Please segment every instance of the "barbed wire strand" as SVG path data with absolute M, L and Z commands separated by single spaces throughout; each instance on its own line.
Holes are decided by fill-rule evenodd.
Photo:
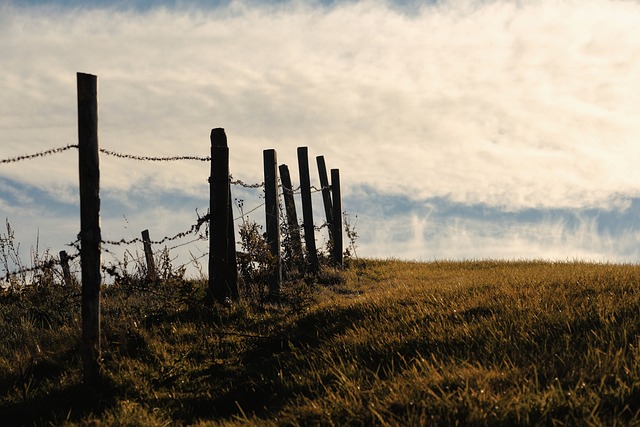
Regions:
M 70 144 L 65 146 L 56 148 L 49 149 L 44 151 L 32 154 L 27 154 L 0 160 L 0 164 L 8 163 L 12 163 L 46 156 L 63 152 L 73 148 L 78 148 L 78 145 Z
M 32 273 L 38 271 L 44 271 L 52 268 L 57 265 L 61 265 L 61 261 L 55 258 L 51 258 L 50 260 L 43 263 L 39 265 L 26 268 L 22 268 L 18 270 L 6 273 L 4 276 L 0 277 L 0 282 L 9 281 L 12 277 L 21 276 L 28 273 Z M 67 256 L 66 261 L 71 261 L 80 256 L 80 252 Z
M 145 156 L 139 155 L 125 154 L 102 148 L 98 150 L 104 154 L 115 157 L 120 158 L 142 161 L 171 161 L 192 160 L 206 162 L 210 161 L 212 159 L 209 157 L 189 156 L 173 156 L 165 157 Z
M 178 233 L 172 237 L 166 236 L 162 239 L 157 241 L 150 241 L 149 243 L 156 245 L 160 245 L 168 241 L 173 241 L 191 234 L 199 232 L 202 225 L 206 222 L 210 220 L 210 214 L 207 214 L 202 217 L 199 217 L 196 223 L 191 226 L 188 230 Z M 108 240 L 101 240 L 101 243 L 109 245 L 119 246 L 122 245 L 128 245 L 136 243 L 145 243 L 141 238 L 135 238 L 130 240 L 122 239 L 118 241 Z
M 164 157 L 135 155 L 122 153 L 102 148 L 98 150 L 104 154 L 115 157 L 120 158 L 142 161 L 173 161 L 192 160 L 206 162 L 211 161 L 211 157 L 189 156 L 174 156 Z M 2 159 L 0 160 L 0 164 L 11 163 L 42 157 L 63 152 L 75 148 L 80 147 L 76 144 L 69 144 L 62 147 L 49 149 L 38 153 L 28 154 Z M 234 180 L 232 175 L 229 175 L 230 185 L 238 185 L 247 188 L 259 188 L 264 187 L 264 182 L 261 183 L 249 184 L 239 179 Z

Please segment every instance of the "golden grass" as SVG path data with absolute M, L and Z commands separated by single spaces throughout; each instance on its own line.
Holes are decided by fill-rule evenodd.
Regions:
M 367 260 L 352 263 L 343 274 L 344 283 L 329 285 L 289 284 L 279 304 L 244 301 L 229 307 L 204 308 L 198 305 L 199 283 L 164 283 L 150 291 L 112 288 L 104 291 L 104 391 L 89 399 L 79 384 L 76 305 L 61 319 L 51 314 L 29 315 L 46 309 L 18 297 L 2 297 L 0 319 L 4 347 L 0 351 L 0 413 L 26 424 L 90 425 L 426 425 L 640 425 L 640 266 L 568 262 L 518 261 L 414 262 Z M 19 304 L 28 312 L 20 321 Z

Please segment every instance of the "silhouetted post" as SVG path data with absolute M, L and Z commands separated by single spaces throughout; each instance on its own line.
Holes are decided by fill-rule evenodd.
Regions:
M 72 279 L 69 266 L 69 257 L 66 251 L 65 252 L 64 250 L 59 252 L 60 264 L 62 268 L 64 282 L 66 286 L 71 286 L 72 284 Z
M 274 149 L 263 150 L 265 190 L 265 199 L 266 225 L 267 241 L 269 245 L 271 254 L 274 258 L 274 263 L 269 284 L 269 294 L 271 298 L 277 298 L 279 294 L 282 277 L 282 266 L 280 252 L 280 234 L 278 204 L 278 190 L 277 155 Z
M 317 273 L 319 269 L 319 265 L 316 248 L 311 197 L 310 180 L 308 158 L 308 147 L 298 147 L 297 152 L 301 188 L 301 193 L 303 213 L 303 221 L 306 249 L 307 247 L 308 264 L 312 273 Z
M 225 132 L 221 127 L 211 130 L 211 158 L 210 191 L 210 241 L 209 264 L 209 285 L 208 289 L 209 299 L 222 303 L 228 298 L 233 298 L 238 295 L 237 284 L 237 273 L 230 274 L 229 267 L 229 245 L 233 243 L 233 239 L 229 239 L 230 212 L 229 151 Z
M 85 385 L 96 388 L 99 382 L 101 350 L 100 337 L 101 236 L 100 227 L 99 170 L 98 121 L 97 77 L 89 74 L 77 73 L 79 159 L 80 221 L 81 264 L 82 276 L 82 321 L 83 377 Z
M 328 181 L 326 166 L 324 156 L 318 156 L 316 157 L 323 200 L 326 219 L 328 225 L 329 235 L 329 239 L 333 241 L 333 232 L 332 207 L 331 192 Z
M 331 226 L 333 229 L 333 256 L 336 266 L 343 268 L 343 240 L 342 217 L 340 178 L 339 169 L 331 169 L 331 184 L 333 208 L 333 222 Z
M 152 281 L 156 279 L 156 271 L 151 244 L 150 237 L 148 229 L 141 232 L 142 239 L 143 241 L 143 245 L 147 267 L 147 279 Z
M 288 166 L 283 164 L 279 166 L 280 176 L 283 188 L 283 194 L 285 203 L 285 207 L 287 219 L 287 228 L 289 236 L 291 253 L 290 254 L 293 264 L 301 268 L 303 267 L 301 263 L 303 259 L 302 250 L 302 246 L 299 227 L 294 198 L 292 185 Z

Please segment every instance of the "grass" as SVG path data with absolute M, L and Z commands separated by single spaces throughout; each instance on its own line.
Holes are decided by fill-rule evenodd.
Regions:
M 325 271 L 318 282 L 288 282 L 278 303 L 262 301 L 254 296 L 228 306 L 203 307 L 204 283 L 176 278 L 148 286 L 133 282 L 104 288 L 102 306 L 103 384 L 100 392 L 90 393 L 81 386 L 79 290 L 57 285 L 39 285 L 3 293 L 0 300 L 0 417 L 6 425 L 146 425 L 150 426 L 183 425 L 210 426 L 265 425 L 640 425 L 640 266 L 572 262 L 484 261 L 416 263 L 393 260 L 359 260 L 342 272 Z

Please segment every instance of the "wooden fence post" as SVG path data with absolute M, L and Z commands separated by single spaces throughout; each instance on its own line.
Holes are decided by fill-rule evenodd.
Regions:
M 319 270 L 319 265 L 316 246 L 313 218 L 310 183 L 308 156 L 308 147 L 298 147 L 297 151 L 301 190 L 302 205 L 303 211 L 303 221 L 306 249 L 307 247 L 307 263 L 312 273 L 317 273 Z
M 332 209 L 331 191 L 329 185 L 327 174 L 326 166 L 324 156 L 317 156 L 316 158 L 318 169 L 322 195 L 323 199 L 324 207 L 329 232 L 328 232 L 330 240 L 333 240 L 333 230 Z
M 153 281 L 157 279 L 155 264 L 151 244 L 150 237 L 148 229 L 141 232 L 147 268 L 147 279 Z
M 303 267 L 302 263 L 303 259 L 302 246 L 300 232 L 296 210 L 293 189 L 290 176 L 290 173 L 287 165 L 284 164 L 279 166 L 280 176 L 283 188 L 283 192 L 287 221 L 287 227 L 290 243 L 290 257 L 293 265 L 297 267 L 302 271 Z
M 330 227 L 333 227 L 333 256 L 335 265 L 341 268 L 343 267 L 343 233 L 342 210 L 341 199 L 340 178 L 339 169 L 331 169 L 331 184 L 333 208 L 333 222 Z
M 64 282 L 66 286 L 71 286 L 73 283 L 72 277 L 70 272 L 69 263 L 69 257 L 66 251 L 59 251 L 60 264 L 62 268 Z
M 226 135 L 223 128 L 216 128 L 211 130 L 211 172 L 209 180 L 210 184 L 210 240 L 209 263 L 209 277 L 208 292 L 211 302 L 216 301 L 222 304 L 228 298 L 233 298 L 238 295 L 237 284 L 237 274 L 230 274 L 229 265 L 229 246 L 234 240 L 229 238 L 229 226 L 232 221 L 229 217 L 231 212 L 230 205 L 229 155 Z
M 275 149 L 268 149 L 263 151 L 265 191 L 265 199 L 266 225 L 267 241 L 269 245 L 271 254 L 274 258 L 274 263 L 269 284 L 269 296 L 276 299 L 279 295 L 282 278 L 282 265 L 280 251 L 280 233 L 278 203 L 278 180 L 277 155 Z
M 83 376 L 84 384 L 94 388 L 98 386 L 100 378 L 100 360 L 101 356 L 100 329 L 101 242 L 100 220 L 98 122 L 97 77 L 89 74 L 78 73 L 77 78 L 79 157 L 80 227 L 82 284 L 82 336 L 83 358 Z

